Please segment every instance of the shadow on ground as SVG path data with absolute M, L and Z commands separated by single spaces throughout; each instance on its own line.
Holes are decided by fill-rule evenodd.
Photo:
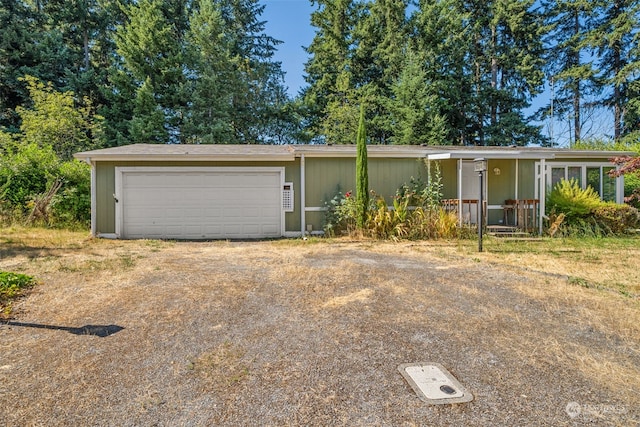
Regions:
M 41 324 L 10 321 L 6 321 L 0 323 L 5 325 L 43 329 L 58 330 L 66 331 L 75 335 L 86 335 L 97 336 L 103 338 L 114 334 L 126 328 L 116 325 L 87 325 L 80 327 L 71 327 Z

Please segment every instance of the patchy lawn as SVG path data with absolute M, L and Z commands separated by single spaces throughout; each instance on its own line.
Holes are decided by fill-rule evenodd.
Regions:
M 0 324 L 0 417 L 5 425 L 194 425 L 390 425 L 640 425 L 640 294 L 637 265 L 640 254 L 640 239 L 509 243 L 487 240 L 484 253 L 476 253 L 474 242 L 384 242 L 331 240 L 244 242 L 99 241 L 81 233 L 4 228 L 0 233 L 0 270 L 29 274 L 41 282 L 27 298 L 15 302 L 11 323 Z M 433 406 L 421 402 L 396 369 L 401 363 L 436 362 L 445 366 L 476 398 L 471 403 Z

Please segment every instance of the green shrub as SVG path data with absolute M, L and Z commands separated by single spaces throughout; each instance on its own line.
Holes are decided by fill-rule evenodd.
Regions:
M 27 203 L 37 195 L 46 191 L 49 184 L 54 181 L 60 162 L 56 155 L 50 147 L 39 147 L 35 144 L 29 144 L 20 148 L 15 152 L 6 153 L 0 160 L 0 201 L 3 211 L 21 215 L 27 212 Z
M 443 210 L 440 205 L 442 186 L 439 168 L 436 163 L 432 177 L 428 185 L 412 177 L 409 184 L 404 184 L 397 190 L 390 209 L 384 197 L 374 196 L 369 204 L 366 221 L 362 230 L 364 234 L 377 239 L 421 239 L 454 238 L 459 236 L 458 219 L 456 214 Z M 356 230 L 357 207 L 355 199 L 350 191 L 345 194 L 339 193 L 326 204 L 324 230 L 327 235 L 332 236 L 343 234 L 353 234 Z
M 552 235 L 598 237 L 623 234 L 640 226 L 640 217 L 637 209 L 625 204 L 621 205 L 600 200 L 598 195 L 590 186 L 583 190 L 575 180 L 568 181 L 564 180 L 557 184 L 549 195 L 547 201 L 549 216 L 553 231 Z
M 624 177 L 625 195 L 625 202 L 631 206 L 636 208 L 640 208 L 640 174 L 629 174 Z
M 22 295 L 25 289 L 28 289 L 36 284 L 36 280 L 32 277 L 24 274 L 0 271 L 0 312 L 6 315 L 10 314 L 11 310 L 12 300 Z
M 356 229 L 357 207 L 356 200 L 351 191 L 344 194 L 339 191 L 330 201 L 325 203 L 326 211 L 325 210 L 324 230 L 326 235 L 330 236 L 334 236 L 342 234 L 350 234 Z
M 603 203 L 597 193 L 590 186 L 583 190 L 575 179 L 568 180 L 561 180 L 553 189 L 548 196 L 547 201 L 547 206 L 552 212 L 565 214 L 567 221 L 577 218 L 581 218 L 589 215 L 592 211 Z
M 73 159 L 73 161 L 65 162 L 61 165 L 58 173 L 61 179 L 63 184 L 61 189 L 53 199 L 51 208 L 52 212 L 52 221 L 57 224 L 68 226 L 80 225 L 85 226 L 90 223 L 91 206 L 90 185 L 90 165 Z
M 626 233 L 631 229 L 635 229 L 640 228 L 640 212 L 635 208 L 624 204 L 606 203 L 596 208 L 593 213 L 595 222 L 606 234 L 612 234 L 617 235 Z
M 77 160 L 61 162 L 50 146 L 40 147 L 34 143 L 8 149 L 0 159 L 0 218 L 10 222 L 22 222 L 29 217 L 37 201 L 58 181 L 63 184 L 48 205 L 46 218 L 39 218 L 36 222 L 46 226 L 60 226 L 65 227 L 86 226 L 90 221 L 91 202 L 90 197 L 90 166 Z

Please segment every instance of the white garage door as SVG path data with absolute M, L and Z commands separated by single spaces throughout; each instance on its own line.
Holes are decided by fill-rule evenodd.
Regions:
M 229 168 L 119 168 L 115 175 L 120 179 L 116 184 L 117 212 L 117 234 L 124 238 L 212 239 L 225 238 L 255 238 L 280 237 L 283 233 L 282 188 L 282 168 L 247 169 Z

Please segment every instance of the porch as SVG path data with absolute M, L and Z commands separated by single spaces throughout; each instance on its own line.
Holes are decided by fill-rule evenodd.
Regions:
M 502 227 L 506 229 L 529 233 L 535 232 L 538 227 L 540 214 L 540 201 L 537 199 L 507 199 L 502 206 L 502 218 L 495 224 L 496 221 L 489 221 L 487 213 L 487 204 L 484 200 L 482 205 L 484 222 L 483 226 L 497 228 Z M 441 203 L 444 209 L 448 212 L 454 213 L 458 216 L 460 225 L 469 226 L 476 225 L 479 214 L 479 199 L 443 199 Z

